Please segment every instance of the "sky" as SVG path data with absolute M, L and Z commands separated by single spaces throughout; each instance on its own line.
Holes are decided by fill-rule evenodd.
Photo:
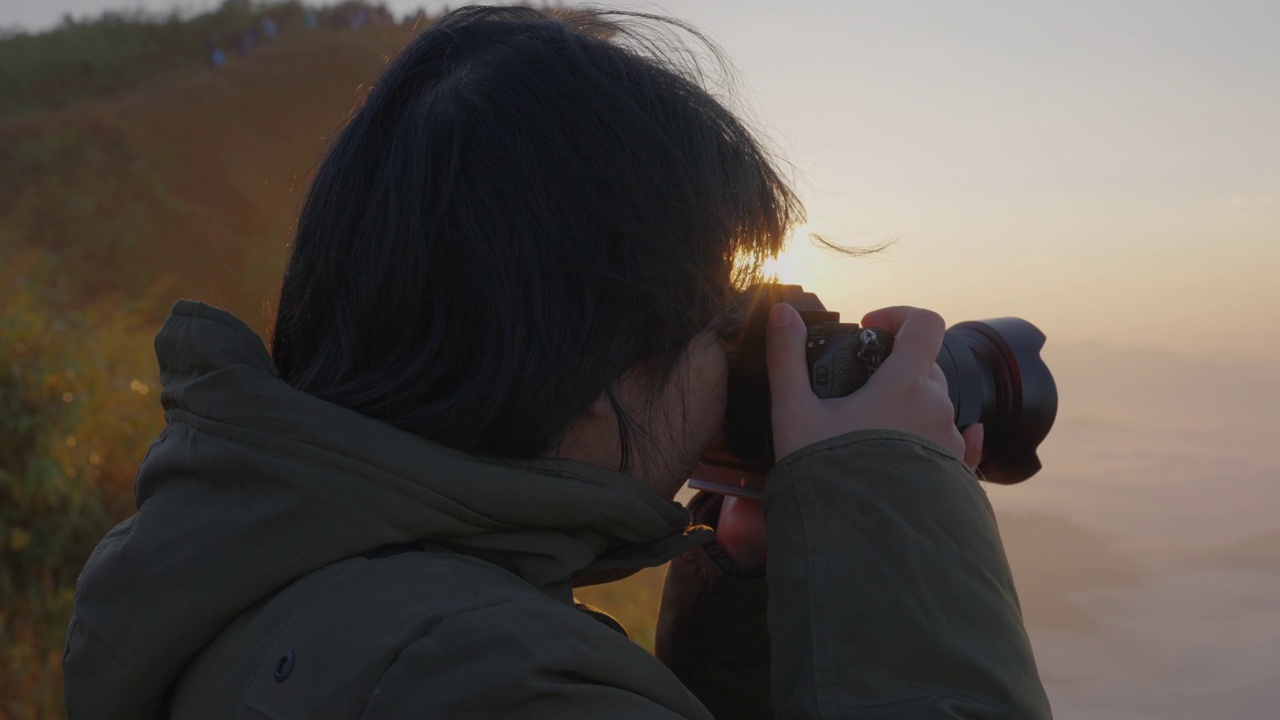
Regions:
M 615 7 L 668 14 L 697 26 L 722 47 L 736 68 L 735 102 L 785 163 L 809 211 L 811 228 L 839 244 L 896 243 L 874 259 L 847 260 L 799 242 L 779 266 L 782 280 L 801 282 L 852 321 L 873 307 L 901 304 L 931 307 L 953 322 L 1005 315 L 1025 317 L 1056 341 L 1153 348 L 1266 365 L 1280 360 L 1280 182 L 1280 6 L 1270 1 L 1078 0 L 1071 2 L 820 2 L 813 0 L 663 0 Z M 83 16 L 122 6 L 112 0 L 0 1 L 0 27 L 47 28 L 64 13 Z M 209 4 L 147 1 L 122 7 L 201 9 Z M 388 4 L 401 15 L 423 3 L 397 0 Z

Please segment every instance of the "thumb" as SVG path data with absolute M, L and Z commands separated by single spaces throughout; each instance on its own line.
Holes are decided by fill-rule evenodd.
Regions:
M 770 310 L 766 342 L 766 358 L 771 399 L 775 412 L 805 398 L 812 397 L 812 390 L 809 380 L 805 351 L 806 327 L 797 311 L 789 305 L 780 302 Z

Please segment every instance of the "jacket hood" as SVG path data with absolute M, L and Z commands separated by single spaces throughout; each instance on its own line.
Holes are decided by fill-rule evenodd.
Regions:
M 709 528 L 690 526 L 688 512 L 627 475 L 567 460 L 510 462 L 457 452 L 299 391 L 283 381 L 258 336 L 230 314 L 200 303 L 179 301 L 156 339 L 167 425 L 140 466 L 135 489 L 138 513 L 107 533 L 80 576 L 64 661 L 67 706 L 70 716 L 153 718 L 162 712 L 165 694 L 188 661 L 241 611 L 298 578 L 324 566 L 386 545 L 431 541 L 498 562 L 537 587 L 567 598 L 571 579 L 657 565 L 710 538 Z

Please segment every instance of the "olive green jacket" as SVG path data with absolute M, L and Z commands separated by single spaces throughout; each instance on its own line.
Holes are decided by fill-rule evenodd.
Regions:
M 712 531 L 626 475 L 567 461 L 508 462 L 458 453 L 300 392 L 281 380 L 260 340 L 236 318 L 208 306 L 182 301 L 156 339 L 168 425 L 140 467 L 136 488 L 137 514 L 108 533 L 81 573 L 64 662 L 67 707 L 71 718 L 554 718 L 903 717 L 1045 718 L 1049 716 L 990 507 L 973 477 L 959 462 L 925 440 L 890 432 L 854 433 L 806 448 L 779 463 L 768 484 L 769 565 L 767 579 L 726 575 L 703 548 Z M 674 559 L 660 623 L 659 661 L 626 638 L 608 618 L 574 606 L 571 587 Z

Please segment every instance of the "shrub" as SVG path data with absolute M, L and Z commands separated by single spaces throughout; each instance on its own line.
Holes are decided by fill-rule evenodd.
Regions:
M 148 332 L 141 330 L 129 307 L 70 309 L 65 303 L 65 279 L 56 260 L 38 253 L 15 255 L 0 251 L 0 459 L 0 627 L 0 717 L 61 716 L 61 654 L 78 572 L 102 534 L 131 511 L 133 469 L 163 422 L 158 410 L 158 380 Z

